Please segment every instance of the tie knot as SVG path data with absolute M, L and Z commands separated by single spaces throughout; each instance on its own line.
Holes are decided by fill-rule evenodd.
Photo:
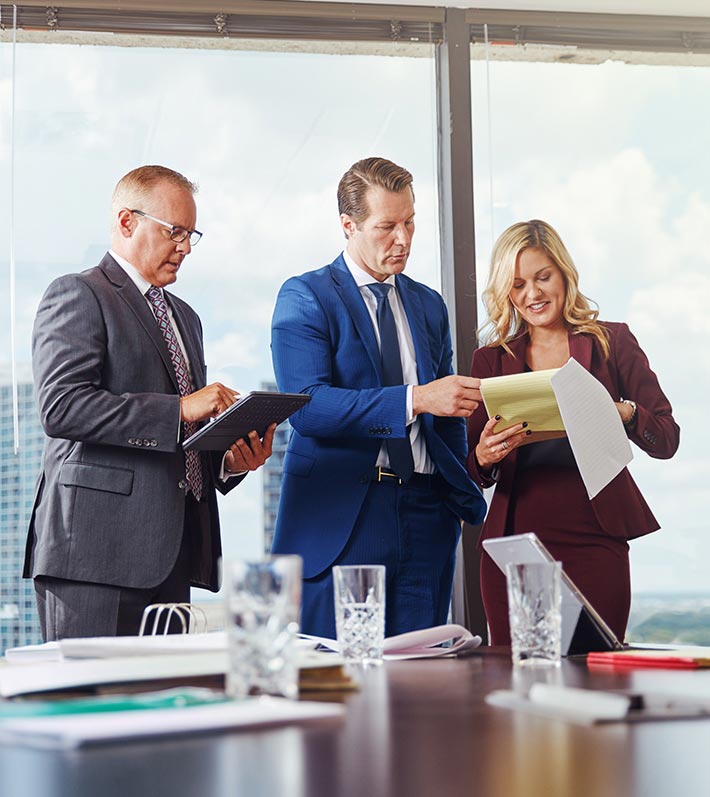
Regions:
M 159 311 L 165 311 L 165 300 L 159 288 L 153 286 L 145 293 L 150 303 Z
M 374 294 L 378 303 L 379 304 L 387 298 L 389 292 L 392 287 L 390 284 L 384 283 L 372 283 L 367 286 L 370 291 Z

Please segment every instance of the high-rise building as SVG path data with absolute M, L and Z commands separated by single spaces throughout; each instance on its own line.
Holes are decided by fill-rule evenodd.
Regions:
M 22 373 L 17 388 L 19 431 L 19 448 L 15 452 L 13 385 L 4 373 L 0 379 L 0 655 L 9 647 L 36 643 L 41 641 L 32 580 L 22 578 L 26 537 L 37 477 L 40 470 L 45 434 L 40 424 L 33 393 L 33 385 L 28 373 Z
M 288 421 L 284 421 L 277 428 L 274 437 L 272 455 L 266 462 L 262 468 L 263 490 L 263 512 L 264 546 L 266 554 L 271 550 L 281 490 L 283 463 L 291 430 Z M 276 384 L 272 382 L 263 382 L 260 389 L 266 391 L 274 391 L 278 389 Z

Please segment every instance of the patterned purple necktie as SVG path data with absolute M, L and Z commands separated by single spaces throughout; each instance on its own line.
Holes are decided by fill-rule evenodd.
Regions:
M 186 396 L 193 392 L 192 384 L 188 366 L 169 317 L 166 303 L 162 292 L 157 288 L 153 286 L 145 293 L 153 308 L 156 319 L 169 351 L 179 388 L 180 396 Z M 199 451 L 189 450 L 185 452 L 186 479 L 196 499 L 201 500 L 203 486 L 203 477 Z M 198 430 L 198 426 L 195 422 L 183 422 L 185 439 Z

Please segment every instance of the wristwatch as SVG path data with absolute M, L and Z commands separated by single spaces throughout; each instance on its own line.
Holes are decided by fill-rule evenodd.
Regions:
M 637 410 L 637 405 L 635 401 L 626 399 L 621 399 L 621 403 L 629 405 L 632 409 L 632 413 L 628 420 L 622 422 L 625 427 L 630 427 L 634 422 L 636 418 Z

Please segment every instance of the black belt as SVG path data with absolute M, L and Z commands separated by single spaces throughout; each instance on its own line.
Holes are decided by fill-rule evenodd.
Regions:
M 407 488 L 413 488 L 439 490 L 444 488 L 446 483 L 442 477 L 437 473 L 431 474 L 413 473 L 409 480 L 405 483 L 397 474 L 385 469 L 380 466 L 376 466 L 371 477 L 371 481 L 383 484 L 398 485 Z

